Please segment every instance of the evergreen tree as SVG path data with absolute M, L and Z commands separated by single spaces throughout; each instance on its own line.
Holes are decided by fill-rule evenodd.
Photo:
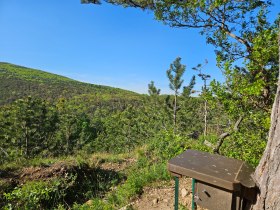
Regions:
M 195 84 L 195 80 L 196 80 L 195 76 L 192 76 L 191 80 L 190 81 L 188 86 L 184 86 L 183 89 L 182 96 L 185 98 L 189 98 L 194 91 L 193 89 Z
M 3 139 L 6 144 L 11 152 L 15 152 L 20 156 L 31 157 L 38 154 L 44 150 L 48 148 L 49 143 L 53 140 L 52 138 L 56 130 L 58 121 L 56 112 L 50 104 L 40 99 L 33 98 L 29 96 L 28 98 L 18 100 L 7 108 L 7 112 L 5 113 L 6 118 L 1 118 L 1 125 L 4 126 L 0 129 L 4 132 L 3 135 Z M 10 149 L 14 147 L 14 151 Z
M 172 91 L 174 91 L 173 111 L 173 119 L 174 133 L 176 133 L 177 119 L 177 111 L 180 109 L 178 105 L 178 99 L 179 91 L 182 85 L 184 80 L 182 78 L 186 68 L 186 66 L 181 64 L 181 58 L 179 57 L 175 59 L 175 60 L 171 65 L 170 63 L 170 67 L 167 71 L 167 76 L 169 80 L 169 86 Z
M 151 81 L 149 85 L 148 83 L 148 92 L 150 96 L 160 95 L 160 89 L 157 89 L 154 84 L 154 81 Z
M 208 89 L 207 84 L 207 80 L 209 80 L 211 76 L 207 74 L 203 73 L 202 74 L 202 70 L 205 65 L 207 65 L 208 61 L 206 59 L 205 62 L 204 66 L 202 64 L 198 64 L 197 66 L 192 69 L 195 70 L 199 72 L 198 75 L 201 79 L 203 81 L 203 85 L 201 93 L 201 95 L 204 100 L 204 138 L 207 134 L 207 121 L 208 111 L 207 96 Z

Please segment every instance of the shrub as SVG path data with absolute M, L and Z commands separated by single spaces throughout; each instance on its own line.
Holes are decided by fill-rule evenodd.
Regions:
M 60 182 L 56 181 L 52 183 L 48 182 L 40 181 L 33 181 L 25 184 L 21 187 L 16 187 L 12 192 L 8 193 L 4 193 L 4 196 L 8 202 L 8 203 L 5 208 L 9 209 L 12 207 L 22 209 L 37 209 L 45 207 L 52 207 L 48 205 L 54 202 L 50 201 L 54 201 L 56 196 L 53 195 L 58 194 L 60 194 L 59 189 Z

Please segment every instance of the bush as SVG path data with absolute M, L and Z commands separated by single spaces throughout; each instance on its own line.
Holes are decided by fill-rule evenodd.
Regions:
M 161 161 L 166 161 L 180 154 L 186 150 L 189 149 L 194 149 L 204 151 L 210 151 L 210 149 L 202 143 L 198 141 L 192 139 L 184 138 L 183 137 L 178 135 L 174 135 L 173 132 L 164 131 L 157 134 L 148 146 L 148 150 L 150 154 L 150 156 L 156 158 Z
M 137 167 L 133 169 L 132 170 L 126 181 L 123 185 L 119 186 L 116 191 L 111 193 L 107 198 L 109 202 L 110 203 L 114 206 L 120 206 L 126 204 L 129 200 L 137 195 L 141 194 L 143 190 L 143 187 L 149 184 L 158 180 L 169 180 L 170 176 L 167 170 L 166 169 L 166 163 L 161 163 L 159 164 L 154 164 L 141 169 Z
M 33 181 L 25 184 L 21 187 L 16 187 L 12 192 L 8 193 L 4 193 L 4 196 L 8 202 L 8 203 L 5 207 L 6 209 L 10 209 L 12 207 L 22 209 L 39 209 L 45 207 L 52 207 L 51 205 L 55 200 L 57 196 L 61 196 L 60 194 L 59 187 L 60 183 L 59 181 L 51 182 L 53 183 L 41 181 Z

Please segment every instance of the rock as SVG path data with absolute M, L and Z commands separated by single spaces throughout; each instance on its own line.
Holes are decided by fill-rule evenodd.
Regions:
M 85 203 L 89 206 L 92 206 L 93 202 L 93 200 L 89 200 Z
M 181 191 L 181 194 L 182 198 L 186 197 L 189 193 L 188 192 L 184 187 Z
M 132 205 L 136 203 L 134 202 L 131 203 L 119 209 L 120 210 L 126 210 L 131 209 Z
M 152 203 L 154 204 L 152 205 L 156 205 L 158 203 L 159 199 L 158 198 L 154 198 L 156 199 L 153 199 Z

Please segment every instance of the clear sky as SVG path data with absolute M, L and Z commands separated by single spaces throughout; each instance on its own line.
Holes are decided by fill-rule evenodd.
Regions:
M 39 69 L 69 77 L 84 82 L 122 88 L 141 93 L 147 93 L 147 85 L 151 80 L 155 81 L 155 85 L 162 90 L 162 93 L 168 93 L 168 81 L 166 75 L 166 71 L 178 55 L 187 67 L 184 77 L 186 86 L 192 75 L 197 73 L 190 69 L 207 59 L 209 63 L 205 69 L 205 73 L 211 74 L 213 79 L 223 80 L 221 72 L 215 65 L 215 57 L 212 45 L 206 45 L 205 40 L 196 30 L 191 30 L 171 28 L 155 20 L 151 12 L 130 8 L 125 9 L 119 6 L 113 6 L 105 3 L 101 6 L 89 4 L 81 4 L 79 0 L 49 0 L 45 1 L 33 0 L 0 0 L 0 61 L 16 64 Z M 272 15 L 273 18 L 280 9 L 279 0 L 275 0 L 275 4 Z M 203 83 L 198 78 L 196 89 Z

